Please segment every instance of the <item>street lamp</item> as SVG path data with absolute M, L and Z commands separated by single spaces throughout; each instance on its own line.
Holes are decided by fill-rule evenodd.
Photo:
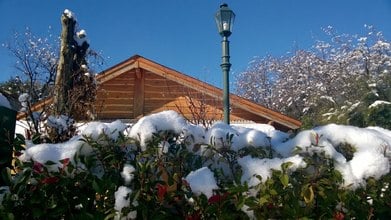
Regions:
M 216 12 L 215 18 L 218 29 L 219 34 L 223 37 L 222 42 L 222 61 L 221 66 L 223 74 L 223 101 L 224 121 L 226 124 L 230 124 L 229 108 L 230 110 L 229 95 L 229 73 L 231 65 L 229 61 L 230 56 L 229 55 L 229 43 L 228 38 L 232 32 L 233 23 L 235 18 L 235 14 L 232 10 L 228 8 L 228 5 L 224 3 L 224 4 L 220 5 L 220 9 Z

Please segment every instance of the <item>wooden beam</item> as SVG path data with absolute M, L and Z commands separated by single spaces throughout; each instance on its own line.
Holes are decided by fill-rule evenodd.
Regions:
M 103 83 L 115 78 L 127 72 L 132 70 L 133 69 L 137 66 L 138 66 L 138 61 L 137 63 L 133 62 L 131 62 L 131 63 L 127 65 L 123 64 L 122 66 L 116 68 L 115 71 L 111 70 L 110 72 L 106 73 L 103 74 L 98 76 L 97 81 L 101 83 Z
M 144 96 L 145 92 L 144 88 L 145 80 L 145 74 L 144 74 L 142 69 L 140 68 L 136 68 L 136 73 L 134 89 L 134 103 L 133 118 L 136 118 L 140 116 L 143 116 L 144 112 Z

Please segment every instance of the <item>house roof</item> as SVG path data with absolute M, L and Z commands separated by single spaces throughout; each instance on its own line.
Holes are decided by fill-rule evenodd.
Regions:
M 199 90 L 212 97 L 217 98 L 222 97 L 223 93 L 222 89 L 216 87 L 187 75 L 150 60 L 139 55 L 135 55 L 124 61 L 102 72 L 97 77 L 97 81 L 103 83 L 131 70 L 137 68 L 141 68 L 159 75 L 165 78 L 176 82 L 192 89 Z M 231 105 L 265 118 L 270 121 L 284 126 L 294 130 L 299 128 L 301 126 L 301 122 L 293 118 L 272 110 L 254 102 L 230 93 L 230 103 Z

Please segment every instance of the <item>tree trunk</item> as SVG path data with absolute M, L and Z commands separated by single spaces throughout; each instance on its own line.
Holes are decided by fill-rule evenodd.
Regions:
M 73 84 L 72 73 L 73 75 L 73 59 L 75 55 L 77 45 L 74 39 L 76 22 L 73 17 L 69 17 L 64 13 L 61 18 L 62 25 L 61 40 L 61 47 L 60 52 L 59 63 L 57 68 L 57 72 L 55 84 L 54 97 L 54 114 L 59 115 L 69 113 L 69 92 Z

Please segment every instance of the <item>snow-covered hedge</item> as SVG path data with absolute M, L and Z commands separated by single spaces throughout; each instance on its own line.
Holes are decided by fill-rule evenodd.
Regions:
M 117 121 L 110 123 L 91 122 L 79 128 L 79 135 L 64 143 L 52 144 L 28 144 L 17 161 L 18 173 L 9 181 L 9 188 L 4 189 L 0 214 L 21 217 L 33 216 L 42 217 L 42 213 L 34 209 L 24 215 L 9 210 L 35 205 L 56 217 L 87 216 L 94 218 L 102 217 L 108 214 L 112 217 L 147 218 L 178 216 L 189 219 L 230 218 L 265 218 L 308 217 L 312 218 L 327 217 L 366 218 L 373 215 L 381 218 L 390 215 L 391 193 L 389 188 L 391 151 L 391 131 L 377 127 L 362 128 L 332 124 L 303 131 L 293 135 L 279 131 L 268 125 L 229 125 L 219 122 L 208 128 L 192 124 L 173 111 L 166 111 L 141 118 L 138 123 L 129 126 Z M 33 203 L 34 199 L 51 201 L 43 207 Z M 62 197 L 72 201 L 73 206 L 63 207 L 66 203 Z M 84 191 L 83 196 L 74 194 L 79 191 Z M 57 195 L 62 189 L 61 198 Z M 7 209 L 12 206 L 18 208 Z

